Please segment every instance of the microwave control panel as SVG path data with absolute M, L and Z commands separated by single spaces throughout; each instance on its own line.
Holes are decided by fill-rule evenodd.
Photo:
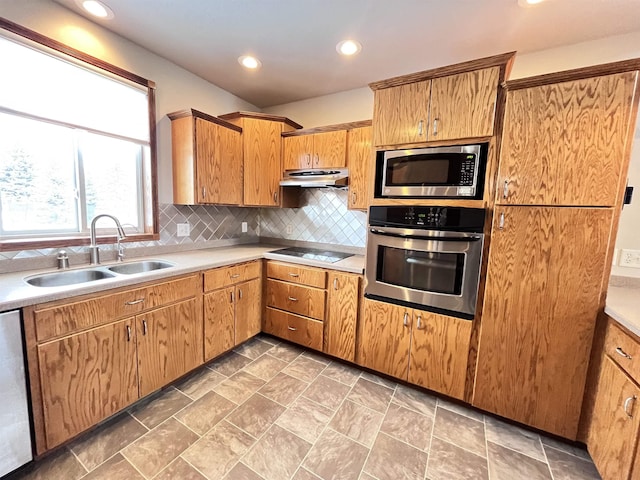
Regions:
M 466 160 L 463 161 L 460 165 L 460 179 L 459 184 L 462 186 L 474 186 L 475 166 L 476 164 L 475 155 L 468 155 Z

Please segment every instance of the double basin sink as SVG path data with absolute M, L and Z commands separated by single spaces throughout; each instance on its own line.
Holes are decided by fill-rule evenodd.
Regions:
M 38 287 L 52 287 L 65 286 L 85 283 L 104 279 L 113 278 L 119 275 L 129 275 L 150 272 L 175 266 L 173 263 L 161 260 L 143 260 L 145 261 L 132 262 L 119 264 L 107 267 L 94 267 L 83 269 L 58 272 L 41 274 L 26 277 L 25 281 L 30 285 Z

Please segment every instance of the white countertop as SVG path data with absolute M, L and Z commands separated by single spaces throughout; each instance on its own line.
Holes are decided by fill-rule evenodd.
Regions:
M 631 284 L 622 286 L 609 286 L 604 312 L 631 332 L 640 337 L 640 284 Z
M 296 263 L 355 273 L 363 273 L 364 259 L 363 255 L 355 255 L 335 263 L 320 262 L 270 253 L 285 247 L 261 245 L 256 244 L 197 250 L 128 259 L 127 264 L 143 260 L 162 259 L 176 264 L 172 267 L 138 274 L 124 275 L 73 285 L 53 287 L 38 287 L 27 284 L 24 278 L 32 275 L 60 271 L 55 269 L 24 271 L 4 274 L 0 275 L 0 312 L 11 310 L 38 303 L 62 299 L 84 294 L 98 292 L 120 287 L 128 286 L 227 265 L 264 258 L 275 259 L 292 263 Z M 116 264 L 112 262 L 103 264 L 107 266 Z M 86 268 L 90 265 L 82 265 L 77 268 Z

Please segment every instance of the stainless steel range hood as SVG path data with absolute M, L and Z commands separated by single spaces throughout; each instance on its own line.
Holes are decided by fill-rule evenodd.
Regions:
M 283 178 L 280 182 L 280 186 L 311 187 L 346 187 L 348 184 L 348 169 L 333 169 L 329 168 L 327 169 L 288 170 L 284 172 Z

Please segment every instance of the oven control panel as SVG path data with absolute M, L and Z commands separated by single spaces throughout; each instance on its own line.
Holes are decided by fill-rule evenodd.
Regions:
M 370 207 L 369 222 L 371 226 L 379 226 L 441 230 L 454 230 L 478 232 L 483 232 L 485 217 L 485 209 L 454 207 L 432 206 L 373 206 Z

